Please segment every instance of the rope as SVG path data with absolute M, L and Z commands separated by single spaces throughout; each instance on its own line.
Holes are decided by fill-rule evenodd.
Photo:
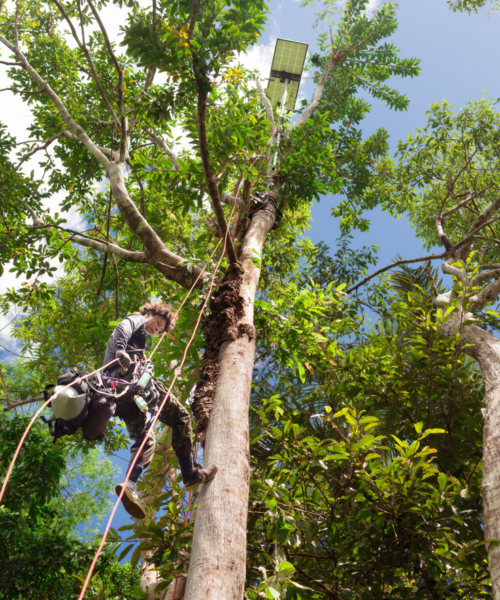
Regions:
M 14 466 L 22 446 L 31 428 L 38 417 L 41 413 L 56 396 L 75 384 L 80 382 L 115 363 L 119 359 L 114 359 L 114 360 L 100 368 L 95 370 L 87 375 L 79 378 L 77 380 L 73 381 L 51 396 L 40 408 L 33 417 L 25 430 L 18 444 L 3 483 L 0 493 L 0 502 L 2 501 L 5 491 L 8 482 Z
M 206 296 L 202 306 L 194 329 L 190 339 L 186 346 L 181 363 L 176 370 L 173 378 L 166 394 L 156 414 L 152 420 L 147 432 L 131 463 L 127 473 L 120 493 L 109 518 L 101 541 L 89 569 L 80 594 L 77 600 L 83 600 L 86 591 L 95 566 L 104 546 L 108 534 L 117 509 L 121 501 L 126 488 L 126 484 L 135 465 L 144 447 L 151 432 L 156 424 L 159 416 L 169 397 L 171 391 L 184 365 L 190 345 L 193 341 L 199 326 L 202 316 L 211 294 L 215 283 L 215 277 L 225 253 L 227 242 L 227 236 L 230 230 L 228 226 L 224 239 L 224 247 L 211 279 L 210 288 Z M 237 202 L 235 202 L 229 218 L 231 220 Z M 189 296 L 196 282 L 195 282 L 185 297 Z M 153 352 L 157 350 L 158 343 Z
M 185 528 L 188 522 L 191 502 L 193 493 L 192 488 L 189 492 L 188 503 L 187 502 L 185 517 L 183 527 Z M 178 582 L 179 574 L 176 574 L 174 589 L 173 593 L 172 600 L 176 600 L 176 594 Z M 195 453 L 194 462 L 196 462 L 199 447 L 199 443 L 197 443 Z M 178 565 L 182 564 L 180 558 L 178 561 Z M 182 537 L 184 537 L 184 533 Z

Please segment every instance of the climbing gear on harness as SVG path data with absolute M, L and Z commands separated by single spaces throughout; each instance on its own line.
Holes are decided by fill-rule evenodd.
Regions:
M 210 481 L 214 477 L 218 470 L 218 468 L 216 465 L 212 465 L 206 469 L 196 469 L 196 476 L 192 479 L 184 481 L 184 490 L 187 491 L 191 490 L 201 484 Z
M 135 385 L 133 389 L 135 393 L 134 399 L 135 403 L 139 409 L 143 412 L 147 412 L 149 407 L 145 392 L 149 385 L 154 372 L 154 367 L 152 361 L 146 361 L 144 370 L 139 380 Z
M 269 204 L 272 204 L 275 208 L 276 213 L 275 220 L 274 224 L 271 230 L 277 229 L 283 217 L 283 215 L 277 205 L 277 200 L 273 195 L 269 194 L 254 193 L 251 198 L 252 204 L 249 211 L 248 218 L 251 220 L 256 213 L 262 210 L 270 212 Z
M 146 513 L 141 503 L 137 494 L 136 483 L 130 480 L 130 477 L 127 482 L 116 484 L 115 491 L 118 497 L 124 488 L 124 492 L 122 498 L 122 502 L 124 507 L 129 514 L 135 518 L 142 520 L 146 518 Z
M 135 362 L 134 370 L 130 374 L 131 382 L 121 379 L 98 373 L 79 383 L 75 384 L 58 394 L 49 405 L 53 411 L 53 416 L 48 420 L 41 416 L 44 422 L 48 424 L 54 442 L 61 437 L 75 434 L 77 429 L 81 428 L 85 439 L 91 441 L 103 439 L 109 419 L 116 413 L 116 400 L 128 393 L 138 384 L 142 377 L 141 394 L 147 411 L 150 403 L 153 409 L 159 397 L 158 393 L 150 383 L 151 374 L 144 378 L 146 368 L 143 362 Z M 49 392 L 53 387 L 56 393 L 65 386 L 85 375 L 85 371 L 74 368 L 73 370 L 60 376 L 57 381 L 57 386 L 47 385 L 44 394 L 47 401 Z M 152 362 L 149 370 L 152 374 Z

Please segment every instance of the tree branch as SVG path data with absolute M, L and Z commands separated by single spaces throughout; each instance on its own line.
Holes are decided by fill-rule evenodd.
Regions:
M 96 251 L 113 255 L 128 262 L 140 263 L 149 262 L 145 252 L 137 252 L 128 250 L 109 242 L 90 237 L 82 233 L 67 229 L 55 224 L 45 224 L 41 222 L 39 218 L 35 216 L 30 208 L 32 218 L 38 222 L 35 226 L 29 229 L 39 229 L 50 228 L 57 229 L 72 236 L 72 242 L 96 250 Z
M 473 234 L 486 225 L 491 216 L 500 209 L 500 194 L 490 205 L 487 209 L 480 214 L 470 227 L 466 237 L 460 242 L 460 246 L 463 246 L 458 256 L 463 260 L 466 259 L 472 246 L 472 240 Z
M 68 127 L 85 146 L 105 169 L 110 162 L 89 137 L 81 126 L 74 121 L 65 105 L 56 93 L 52 89 L 49 84 L 45 81 L 31 65 L 19 48 L 15 46 L 0 34 L 0 40 L 8 49 L 12 51 L 23 68 L 38 85 L 41 90 L 50 98 L 61 115 L 64 121 Z
M 11 402 L 5 409 L 4 407 L 4 412 L 6 412 L 15 408 L 19 406 L 44 400 L 44 396 L 42 395 L 43 396 L 38 396 L 30 398 L 26 400 L 17 402 Z
M 146 249 L 147 262 L 155 267 L 167 278 L 189 289 L 193 283 L 203 271 L 195 265 L 190 265 L 189 270 L 187 261 L 170 251 L 139 211 L 129 195 L 125 183 L 125 165 L 121 162 L 110 162 L 106 171 L 108 177 L 110 181 L 112 193 L 119 211 L 125 222 L 135 235 L 139 238 Z M 210 276 L 205 274 L 200 277 L 197 287 L 202 288 L 205 280 Z
M 199 4 L 198 0 L 192 0 L 192 7 L 190 24 L 188 32 L 188 39 L 191 40 L 193 36 L 195 25 L 196 23 L 199 6 Z
M 127 141 L 128 136 L 126 118 L 124 113 L 123 90 L 123 70 L 118 61 L 111 44 L 109 37 L 100 17 L 98 12 L 93 4 L 92 0 L 86 0 L 91 9 L 98 24 L 105 41 L 109 56 L 114 64 L 118 77 L 117 87 L 118 105 L 119 109 L 121 134 L 120 147 L 120 161 L 123 162 L 125 161 Z
M 152 131 L 145 128 L 144 130 L 152 142 L 163 150 L 167 155 L 170 159 L 173 166 L 176 171 L 180 170 L 179 164 L 178 164 L 176 155 L 173 151 L 169 149 L 164 140 L 155 135 Z
M 119 121 L 107 96 L 102 85 L 91 56 L 86 46 L 84 34 L 84 24 L 80 1 L 78 0 L 78 7 L 80 19 L 80 24 L 82 32 L 82 38 L 81 42 L 71 20 L 61 4 L 58 0 L 52 0 L 70 27 L 72 35 L 85 56 L 89 65 L 92 77 L 96 85 L 98 91 L 108 111 L 111 115 L 114 123 L 119 127 Z
M 226 251 L 230 264 L 236 263 L 237 259 L 232 239 L 229 234 L 228 227 L 221 201 L 217 184 L 210 160 L 208 146 L 206 127 L 206 122 L 207 94 L 199 90 L 198 95 L 198 129 L 200 153 L 204 170 L 208 191 L 210 197 L 212 202 L 212 206 L 222 235 L 227 240 Z M 197 75 L 199 88 L 203 85 Z
M 43 144 L 36 147 L 31 151 L 27 154 L 22 157 L 20 161 L 17 165 L 14 170 L 18 171 L 22 164 L 28 160 L 32 155 L 41 150 L 45 150 L 57 139 L 63 135 L 64 131 L 53 136 L 47 141 Z
M 260 79 L 260 73 L 254 73 L 254 78 L 258 94 L 264 106 L 266 117 L 270 124 L 270 134 L 273 135 L 277 130 L 274 117 L 273 110 L 271 104 L 262 87 Z
M 395 261 L 394 263 L 378 270 L 365 278 L 347 290 L 346 291 L 347 295 L 348 294 L 356 290 L 370 280 L 380 274 L 402 264 L 409 264 L 444 258 L 448 255 L 444 252 L 437 255 L 430 255 L 425 257 Z
M 2 380 L 3 390 L 4 388 L 5 399 L 7 403 L 8 407 L 10 405 L 11 401 L 9 396 L 7 387 L 3 371 L 2 365 L 0 365 L 0 379 Z
M 471 286 L 473 287 L 491 279 L 495 277 L 500 277 L 500 265 L 497 265 L 497 269 L 492 269 L 485 273 L 480 273 L 473 277 L 471 282 Z
M 300 117 L 292 126 L 293 128 L 297 128 L 303 125 L 313 114 L 317 107 L 322 96 L 327 79 L 333 67 L 338 61 L 341 55 L 335 51 L 333 51 L 329 61 L 317 84 L 312 101 L 306 108 Z
M 497 299 L 500 294 L 500 279 L 496 280 L 484 288 L 481 292 L 476 295 L 470 297 L 470 310 L 476 310 L 484 308 L 489 302 L 492 302 Z
M 237 207 L 241 205 L 243 201 L 241 197 L 236 198 L 236 197 L 232 195 L 227 192 L 223 192 L 221 195 L 221 201 L 226 204 L 230 205 L 234 205 L 236 203 Z

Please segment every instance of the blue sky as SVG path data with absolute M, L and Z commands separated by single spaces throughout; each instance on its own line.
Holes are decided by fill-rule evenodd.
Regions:
M 361 125 L 364 136 L 370 135 L 382 127 L 389 131 L 391 151 L 395 151 L 398 140 L 405 139 L 418 128 L 424 127 L 431 103 L 447 100 L 457 111 L 473 98 L 479 98 L 484 94 L 489 98 L 500 98 L 500 80 L 498 76 L 498 57 L 500 53 L 500 39 L 499 32 L 500 14 L 494 14 L 488 19 L 488 9 L 481 10 L 480 14 L 471 16 L 451 12 L 445 0 L 401 0 L 397 14 L 400 28 L 389 41 L 399 48 L 401 57 L 416 57 L 421 59 L 421 75 L 414 79 L 395 79 L 391 84 L 411 99 L 410 108 L 404 112 L 391 111 L 381 101 L 370 99 L 373 107 L 369 116 Z M 380 247 L 378 267 L 385 266 L 398 254 L 403 258 L 412 258 L 429 254 L 415 236 L 406 218 L 396 219 L 377 209 L 370 214 L 371 232 L 354 234 L 354 247 L 374 244 Z M 322 28 L 312 29 L 315 9 L 301 8 L 300 3 L 290 0 L 272 0 L 268 29 L 262 40 L 263 44 L 273 43 L 275 36 L 308 43 L 310 50 L 314 51 L 316 35 Z M 333 246 L 338 233 L 335 219 L 330 214 L 336 198 L 324 197 L 319 204 L 315 204 L 312 212 L 314 221 L 308 236 L 316 243 L 322 241 Z M 303 90 L 311 97 L 314 85 L 310 80 L 304 82 Z

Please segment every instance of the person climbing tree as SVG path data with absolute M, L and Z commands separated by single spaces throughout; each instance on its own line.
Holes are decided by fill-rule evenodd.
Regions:
M 146 514 L 138 498 L 136 484 L 143 471 L 150 465 L 154 456 L 156 442 L 153 428 L 149 432 L 148 411 L 154 411 L 160 397 L 168 392 L 158 380 L 152 380 L 145 390 L 147 405 L 137 399 L 138 391 L 137 386 L 117 385 L 117 398 L 107 395 L 97 396 L 93 401 L 93 409 L 86 423 L 86 431 L 93 428 L 103 433 L 111 416 L 118 416 L 123 420 L 132 440 L 130 465 L 146 435 L 147 441 L 131 472 L 128 480 L 117 485 L 115 492 L 119 495 L 125 486 L 122 502 L 128 513 L 137 519 L 144 519 Z M 107 344 L 104 361 L 105 365 L 117 358 L 119 362 L 114 364 L 105 372 L 105 376 L 129 382 L 133 380 L 140 364 L 144 362 L 147 337 L 172 330 L 175 325 L 175 319 L 171 307 L 160 301 L 147 303 L 141 307 L 140 313 L 127 315 L 116 327 Z M 172 428 L 172 445 L 177 457 L 182 476 L 185 490 L 189 490 L 213 478 L 217 471 L 217 467 L 212 465 L 206 469 L 194 468 L 193 458 L 191 417 L 188 411 L 171 393 L 159 416 L 159 421 Z

